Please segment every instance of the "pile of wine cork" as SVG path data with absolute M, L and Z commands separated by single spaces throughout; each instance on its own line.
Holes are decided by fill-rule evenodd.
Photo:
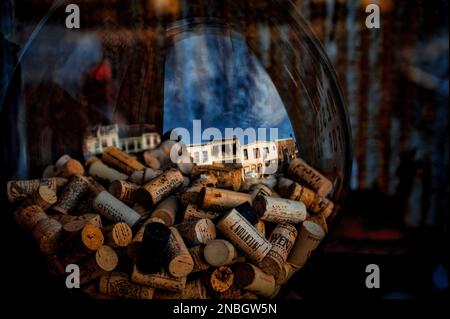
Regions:
M 107 148 L 101 157 L 90 158 L 84 165 L 67 155 L 45 169 L 42 178 L 7 182 L 7 195 L 17 224 L 34 238 L 37 248 L 46 256 L 49 270 L 64 281 L 67 266 L 73 264 L 79 267 L 81 289 L 88 297 L 102 299 L 122 298 L 135 299 L 237 299 L 274 298 L 298 270 L 302 268 L 328 231 L 327 220 L 334 211 L 334 204 L 327 197 L 332 193 L 333 183 L 299 157 L 281 165 L 277 174 L 262 177 L 255 183 L 246 181 L 242 169 L 235 165 L 217 164 L 205 166 L 172 163 L 170 159 L 171 141 L 166 141 L 155 151 L 145 153 L 138 157 L 132 156 L 115 147 Z

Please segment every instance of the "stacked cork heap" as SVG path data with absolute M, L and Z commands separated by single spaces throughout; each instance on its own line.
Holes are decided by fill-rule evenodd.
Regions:
M 173 141 L 164 141 L 158 149 L 145 152 L 141 161 L 115 147 L 107 148 L 100 158 L 90 158 L 86 163 L 86 168 L 66 154 L 54 164 L 46 168 L 42 179 L 7 182 L 7 195 L 11 205 L 15 207 L 14 217 L 21 228 L 31 233 L 39 249 L 47 257 L 49 270 L 56 276 L 66 277 L 66 265 L 73 264 L 79 265 L 81 290 L 92 298 L 174 299 L 218 298 L 240 299 L 249 298 L 274 298 L 288 281 L 305 263 L 327 232 L 327 218 L 333 213 L 334 205 L 327 197 L 332 190 L 332 183 L 299 157 L 281 167 L 278 174 L 265 176 L 252 183 L 244 179 L 242 169 L 235 165 L 219 164 L 199 166 L 189 163 L 172 164 L 169 157 Z

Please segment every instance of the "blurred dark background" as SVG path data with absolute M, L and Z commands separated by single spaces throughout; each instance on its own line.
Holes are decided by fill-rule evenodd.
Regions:
M 331 235 L 322 250 L 294 280 L 294 285 L 283 294 L 290 298 L 439 298 L 448 296 L 449 244 L 448 232 L 449 158 L 448 1 L 402 0 L 305 0 L 293 1 L 321 41 L 337 73 L 347 104 L 353 136 L 353 166 L 350 188 L 344 208 L 333 226 Z M 149 54 L 148 38 L 154 39 L 152 34 L 131 35 L 117 26 L 153 19 L 148 1 L 134 1 L 132 6 L 121 1 L 79 1 L 86 8 L 83 22 L 94 28 L 96 24 L 107 25 L 116 31 L 117 43 L 110 36 L 105 44 L 123 53 L 127 48 L 116 44 L 129 41 L 138 48 L 127 62 L 130 66 L 126 71 L 136 78 L 126 87 L 122 87 L 122 100 L 117 101 L 117 108 L 125 107 L 140 113 L 141 105 L 155 103 L 162 88 L 143 98 L 140 92 L 147 90 L 151 83 L 158 83 L 159 72 L 138 69 L 144 60 L 159 58 Z M 21 1 L 1 0 L 0 5 L 1 44 L 0 49 L 0 100 L 12 105 L 20 95 L 20 77 L 12 78 L 20 54 L 35 28 L 48 11 L 53 1 L 25 0 Z M 56 127 L 60 116 L 72 116 L 77 123 L 70 131 L 74 139 L 81 134 L 76 127 L 88 117 L 97 116 L 100 122 L 104 119 L 98 114 L 107 114 L 107 110 L 93 114 L 86 112 L 60 113 L 59 104 L 73 103 L 79 108 L 96 105 L 101 109 L 114 94 L 114 87 L 108 82 L 110 69 L 107 58 L 88 68 L 80 90 L 88 96 L 96 96 L 98 100 L 77 102 L 70 92 L 54 89 L 51 109 Z M 17 286 L 10 289 L 13 295 L 23 293 L 23 286 L 31 282 L 30 293 L 37 294 L 42 286 L 49 287 L 52 282 L 43 275 L 44 264 L 27 264 L 27 260 L 38 260 L 37 252 L 31 250 L 12 254 L 18 260 L 9 260 L 6 253 L 2 258 Z M 365 266 L 376 263 L 381 269 L 381 288 L 369 290 L 365 286 Z M 365 5 L 377 3 L 381 9 L 381 29 L 366 29 Z M 277 37 L 269 28 L 255 29 L 252 38 Z M 271 54 L 278 47 L 267 47 L 262 63 L 267 68 L 278 61 L 272 61 Z M 175 12 L 182 1 L 165 1 L 166 10 Z M 16 118 L 1 118 L 3 124 L 21 122 L 19 113 Z M 143 115 L 150 120 L 160 117 L 152 108 L 152 113 Z M 45 111 L 47 101 L 36 100 L 37 104 Z M 48 163 L 52 153 L 37 160 Z M 48 289 L 41 294 L 58 295 L 54 290 Z M 16 94 L 6 95 L 7 85 Z M 8 242 L 9 249 L 14 250 L 14 244 Z M 263 19 L 271 19 L 268 11 Z M 43 47 L 41 54 L 51 49 Z M 12 240 L 22 240 L 16 235 Z M 97 94 L 85 93 L 92 90 Z

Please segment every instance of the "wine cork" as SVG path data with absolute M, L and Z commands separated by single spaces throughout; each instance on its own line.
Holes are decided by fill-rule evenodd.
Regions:
M 58 254 L 64 264 L 74 263 L 78 261 L 82 258 L 98 250 L 104 244 L 104 236 L 101 230 L 97 227 L 90 224 L 86 224 L 86 222 L 81 220 L 75 220 L 64 225 L 63 228 L 64 239 L 59 250 Z
M 266 237 L 266 229 L 265 222 L 263 220 L 259 220 L 257 224 L 254 225 L 255 227 L 258 231 L 263 237 Z
M 40 186 L 37 191 L 34 192 L 31 197 L 30 202 L 41 207 L 44 211 L 48 209 L 57 202 L 57 200 L 56 191 L 53 190 L 47 186 Z
M 132 228 L 140 219 L 142 217 L 128 206 L 117 199 L 109 193 L 107 191 L 103 191 L 96 195 L 93 202 L 93 206 L 94 210 L 104 217 L 115 222 L 119 222 L 122 221 L 126 223 Z
M 70 222 L 74 221 L 78 219 L 78 216 L 69 215 L 61 214 L 51 214 L 53 215 L 49 215 L 48 217 L 55 220 L 59 222 L 63 225 L 64 225 Z
M 170 227 L 171 234 L 167 246 L 167 252 L 168 258 L 167 269 L 171 275 L 177 278 L 185 277 L 192 272 L 194 266 L 194 262 L 180 234 L 176 228 Z
M 251 191 L 252 201 L 259 195 L 272 196 L 273 192 L 269 187 L 264 184 L 257 184 L 253 186 L 252 185 Z
M 214 188 L 207 187 L 202 189 L 198 197 L 198 202 L 200 207 L 205 209 L 209 209 L 220 212 L 227 211 L 232 208 L 236 207 L 245 202 L 252 203 L 251 194 L 249 194 Z
M 154 299 L 207 299 L 208 297 L 206 288 L 199 278 L 198 280 L 191 281 L 187 282 L 184 289 L 180 292 L 174 292 L 163 290 L 156 290 L 154 295 Z
M 151 217 L 159 218 L 163 220 L 167 227 L 168 226 L 172 226 L 175 222 L 176 215 L 178 208 L 177 198 L 174 196 L 170 196 L 160 202 L 155 209 L 151 215 Z
M 50 255 L 55 253 L 61 236 L 62 230 L 62 225 L 58 222 L 50 218 L 46 218 L 39 221 L 35 226 L 32 231 L 33 236 L 36 241 L 41 252 L 46 255 Z
M 201 175 L 200 174 L 199 178 L 195 179 L 193 183 L 193 186 L 198 187 L 216 187 L 218 183 L 218 181 L 217 177 L 213 174 L 207 173 L 205 173 Z
M 228 241 L 220 239 L 216 239 L 208 242 L 204 249 L 204 257 L 208 264 L 215 266 L 220 266 L 229 265 L 234 263 L 238 260 L 238 255 L 237 251 L 233 245 Z
M 272 244 L 272 248 L 259 265 L 262 270 L 266 273 L 271 275 L 277 278 L 280 274 L 294 243 L 297 236 L 297 231 L 295 227 L 290 224 L 282 223 L 278 224 L 272 232 L 269 238 L 269 242 Z
M 192 220 L 179 224 L 175 226 L 180 233 L 182 237 L 186 240 L 189 245 L 205 244 L 209 241 L 216 238 L 216 228 L 214 224 L 211 220 L 207 219 L 192 219 Z
M 55 162 L 55 166 L 60 169 L 62 169 L 66 163 L 72 159 L 72 157 L 70 155 L 66 154 L 64 155 L 63 155 Z
M 143 153 L 143 155 L 144 161 L 147 166 L 153 169 L 159 169 L 161 168 L 161 164 L 158 157 L 155 153 L 150 151 L 147 151 Z
M 137 284 L 130 281 L 128 274 L 116 272 L 112 272 L 104 275 L 100 278 L 99 285 L 99 293 L 123 299 L 153 299 L 154 292 L 154 288 Z
M 132 182 L 138 185 L 142 185 L 148 182 L 162 174 L 163 172 L 162 170 L 149 168 L 148 167 L 144 170 L 136 171 L 132 173 L 129 179 Z
M 173 147 L 177 144 L 177 142 L 173 140 L 166 140 L 162 142 L 159 148 L 165 156 L 170 157 L 171 151 Z
M 165 270 L 161 270 L 160 272 L 152 274 L 142 272 L 135 266 L 132 273 L 131 277 L 131 281 L 135 283 L 152 287 L 156 289 L 160 289 L 172 291 L 177 292 L 181 291 L 185 288 L 186 284 L 186 277 L 178 278 L 172 276 L 167 272 Z
M 99 228 L 99 229 L 103 228 L 101 217 L 99 214 L 91 213 L 86 213 L 88 214 L 81 215 L 77 217 L 78 220 L 82 220 L 83 221 L 87 224 L 89 224 Z
M 68 184 L 64 189 L 56 204 L 52 206 L 52 210 L 58 213 L 64 214 L 68 214 L 75 209 L 80 202 L 83 196 L 89 189 L 89 183 L 85 176 L 77 175 L 72 178 Z
M 154 218 L 150 217 L 152 218 L 147 219 L 139 229 L 136 233 L 131 242 L 128 244 L 127 249 L 127 253 L 130 259 L 135 260 L 136 257 L 139 251 L 140 247 L 143 237 L 145 231 L 145 227 L 148 223 L 157 222 L 162 223 L 160 224 L 165 224 L 164 221 L 158 218 Z
M 135 203 L 132 207 L 133 210 L 141 216 L 141 219 L 145 219 L 150 216 L 151 212 L 151 210 L 144 206 L 138 203 Z
M 252 264 L 248 263 L 237 264 L 235 271 L 235 282 L 238 286 L 262 296 L 269 297 L 273 295 L 276 289 L 275 278 L 271 275 L 267 274 L 257 267 Z
M 105 164 L 99 159 L 97 157 L 93 157 L 86 163 L 89 167 L 88 174 L 94 178 L 103 182 L 107 182 L 111 183 L 115 181 L 122 181 L 128 179 L 128 175 L 122 173 L 117 170 L 110 167 Z
M 159 176 L 147 183 L 140 189 L 137 191 L 137 195 L 140 200 L 142 204 L 153 205 L 158 203 L 165 198 L 169 196 L 172 192 L 183 184 L 183 176 L 179 170 L 173 169 L 169 169 Z
M 97 194 L 101 192 L 106 190 L 105 187 L 92 177 L 90 176 L 88 176 L 86 177 L 89 183 L 89 191 L 93 194 Z
M 106 164 L 121 171 L 122 172 L 130 176 L 133 172 L 146 169 L 144 168 L 146 167 L 134 158 L 121 150 L 115 147 L 111 146 L 104 150 L 102 158 L 102 161 Z
M 18 225 L 22 228 L 26 230 L 31 231 L 40 221 L 49 218 L 44 211 L 40 206 L 34 205 L 25 205 L 18 208 L 15 212 L 14 217 Z
M 261 220 L 272 222 L 281 223 L 289 223 L 296 224 L 306 220 L 307 216 L 307 212 L 306 207 L 302 202 L 281 198 L 267 197 L 269 196 L 258 196 L 253 203 L 253 206 L 259 215 Z
M 233 243 L 252 259 L 258 262 L 262 260 L 265 257 L 272 247 L 269 241 L 260 234 L 256 228 L 252 225 L 234 209 L 233 209 L 223 217 L 217 225 L 217 228 Z
M 186 206 L 189 204 L 193 204 L 197 205 L 199 201 L 199 195 L 201 191 L 202 187 L 193 186 L 186 189 L 179 194 L 179 199 L 180 203 L 184 206 Z
M 219 217 L 220 213 L 203 210 L 197 207 L 196 205 L 189 203 L 186 208 L 183 214 L 183 221 L 186 222 L 191 220 L 200 219 L 208 219 L 213 220 Z
M 316 215 L 312 215 L 308 216 L 307 221 L 313 222 L 317 224 L 322 227 L 322 229 L 326 232 L 324 233 L 328 233 L 328 227 L 326 219 L 324 215 L 322 214 L 318 214 Z
M 324 230 L 320 226 L 312 222 L 306 221 L 302 223 L 302 224 L 297 238 L 292 249 L 287 261 L 292 264 L 299 267 L 303 267 L 310 255 L 318 246 L 325 235 Z
M 190 176 L 195 164 L 192 162 L 190 157 L 186 155 L 182 155 L 182 156 L 178 158 L 176 162 L 177 166 L 178 169 L 186 176 Z
M 16 181 L 9 181 L 7 184 L 7 198 L 10 203 L 16 203 L 22 201 L 26 199 L 39 189 L 40 186 L 47 186 L 51 189 L 55 191 L 57 190 L 57 187 L 60 187 L 66 184 L 68 180 L 61 178 L 51 178 L 45 179 L 24 180 Z
M 258 215 L 249 202 L 245 202 L 234 208 L 243 216 L 243 217 L 253 225 L 256 225 L 259 221 Z
M 132 230 L 126 223 L 120 222 L 113 225 L 107 226 L 104 230 L 106 241 L 107 244 L 112 247 L 126 247 L 131 242 L 132 238 Z
M 119 180 L 111 183 L 109 187 L 109 192 L 115 197 L 123 202 L 127 204 L 133 204 L 135 201 L 135 194 L 137 189 L 139 189 L 139 186 L 135 184 L 129 182 L 123 181 L 119 181 Z
M 106 245 L 103 245 L 92 255 L 85 260 L 80 264 L 80 284 L 84 284 L 102 276 L 103 275 L 114 270 L 117 266 L 118 262 L 118 257 L 115 251 L 110 247 Z
M 83 175 L 85 172 L 83 165 L 78 161 L 74 159 L 70 159 L 61 167 L 59 167 L 60 171 L 58 175 L 61 177 L 66 178 L 70 178 L 76 175 Z
M 282 197 L 286 198 L 290 197 L 288 195 L 288 190 L 294 181 L 290 179 L 284 177 L 280 177 L 277 182 L 276 188 L 278 192 Z
M 300 267 L 294 265 L 288 262 L 285 262 L 278 277 L 276 279 L 276 285 L 278 286 L 282 286 L 286 284 L 291 278 L 300 268 Z
M 232 286 L 234 278 L 234 274 L 231 268 L 227 266 L 220 266 L 220 267 L 206 271 L 203 276 L 203 282 L 205 282 L 206 286 L 216 292 L 223 292 L 227 290 Z
M 163 224 L 159 223 L 146 223 L 142 240 L 136 260 L 136 265 L 141 272 L 148 273 L 156 273 L 160 271 L 168 259 L 167 254 L 167 248 L 171 234 L 171 230 Z
M 213 164 L 215 165 L 210 165 L 194 166 L 191 172 L 191 176 L 194 177 L 202 176 L 203 174 L 208 175 L 212 175 L 215 177 L 215 181 L 214 186 L 220 188 L 233 190 L 237 192 L 240 188 L 244 178 L 243 175 L 243 170 L 240 168 L 229 168 L 229 167 L 217 164 Z
M 324 197 L 320 196 L 315 192 L 297 183 L 293 183 L 289 188 L 287 192 L 289 199 L 303 202 L 307 208 L 310 213 L 315 214 L 323 214 L 327 219 L 333 212 L 334 208 L 334 204 L 328 199 Z
M 295 181 L 301 184 L 306 183 L 304 184 L 308 185 L 317 192 L 319 196 L 325 197 L 331 193 L 333 186 L 330 180 L 329 180 L 319 172 L 309 165 L 303 160 L 299 158 L 295 159 L 289 164 L 288 173 Z
M 194 263 L 194 267 L 193 268 L 192 273 L 203 271 L 209 268 L 211 266 L 206 261 L 204 257 L 204 247 L 203 245 L 200 245 L 192 247 L 189 249 L 189 253 L 190 253 Z

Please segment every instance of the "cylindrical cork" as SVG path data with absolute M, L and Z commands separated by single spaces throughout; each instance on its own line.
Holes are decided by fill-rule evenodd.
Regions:
M 133 210 L 138 213 L 141 217 L 141 219 L 145 219 L 149 217 L 151 213 L 151 209 L 148 208 L 138 203 L 135 203 L 132 207 Z
M 196 187 L 216 187 L 218 182 L 218 181 L 217 177 L 213 174 L 209 173 L 205 173 L 201 175 L 196 179 L 193 182 L 193 186 Z
M 333 186 L 330 180 L 329 180 L 318 171 L 309 165 L 303 160 L 299 158 L 292 161 L 289 165 L 288 174 L 296 181 L 301 184 L 305 183 L 314 189 L 320 196 L 325 197 L 331 193 Z
M 179 224 L 175 226 L 180 233 L 182 237 L 186 240 L 189 245 L 205 244 L 211 240 L 216 238 L 216 228 L 214 224 L 211 220 L 207 219 L 192 219 L 192 220 Z
M 252 259 L 258 262 L 262 260 L 265 257 L 272 247 L 269 241 L 260 234 L 256 228 L 252 225 L 233 208 L 229 213 L 225 215 L 217 225 L 217 228 L 233 243 Z
M 253 206 L 259 215 L 261 220 L 272 222 L 281 223 L 289 223 L 296 224 L 306 220 L 307 216 L 308 216 L 307 212 L 306 207 L 302 202 L 281 198 L 277 198 L 265 196 L 258 196 L 253 203 Z
M 178 205 L 177 198 L 174 196 L 170 196 L 160 202 L 155 209 L 151 215 L 151 217 L 159 218 L 163 220 L 167 227 L 168 226 L 172 226 L 175 222 L 176 214 L 178 209 Z
M 81 290 L 85 296 L 91 299 L 98 300 L 112 300 L 117 299 L 114 297 L 99 293 L 98 288 L 98 282 L 94 281 L 83 285 L 81 288 Z
M 48 217 L 44 211 L 40 206 L 34 205 L 25 205 L 18 208 L 14 213 L 14 217 L 18 225 L 22 228 L 30 231 L 36 226 L 38 222 L 44 219 L 47 219 Z
M 209 268 L 211 266 L 206 261 L 204 257 L 204 245 L 200 245 L 189 248 L 189 251 L 194 262 L 194 266 L 192 272 L 193 273 L 203 271 Z
M 139 186 L 135 184 L 129 182 L 123 181 L 115 181 L 110 184 L 109 188 L 109 192 L 114 196 L 123 202 L 127 204 L 133 204 L 135 201 L 135 194 Z
M 259 265 L 264 272 L 268 274 L 273 275 L 276 279 L 280 274 L 294 243 L 297 236 L 297 230 L 292 224 L 282 223 L 277 225 L 270 235 L 269 240 L 272 245 L 272 248 Z
M 276 287 L 275 280 L 274 276 L 268 274 L 264 272 L 260 269 L 252 264 L 248 263 L 245 263 L 236 265 L 235 274 L 235 283 L 240 287 L 246 290 L 252 291 L 261 296 L 269 297 L 273 295 L 275 291 Z
M 92 213 L 88 213 L 83 215 L 78 216 L 78 220 L 84 221 L 87 224 L 89 224 L 97 227 L 101 229 L 103 228 L 101 217 L 99 214 Z
M 31 196 L 30 200 L 30 204 L 34 204 L 40 206 L 43 210 L 47 210 L 48 209 L 57 202 L 57 198 L 56 191 L 52 189 L 47 186 L 40 186 L 37 191 L 34 192 Z
M 111 146 L 104 150 L 102 158 L 102 161 L 108 165 L 119 170 L 127 175 L 131 175 L 133 172 L 145 169 L 145 166 L 128 154 L 117 148 Z
M 186 189 L 179 193 L 182 193 L 178 195 L 180 203 L 184 206 L 186 206 L 191 203 L 197 205 L 199 201 L 198 199 L 200 193 L 202 189 L 202 187 L 193 186 Z
M 258 231 L 263 237 L 266 237 L 266 229 L 265 222 L 263 220 L 259 220 L 257 224 L 253 226 L 255 226 L 255 227 Z
M 154 292 L 154 288 L 137 284 L 130 281 L 128 274 L 125 273 L 114 272 L 103 275 L 100 279 L 99 284 L 99 292 L 106 295 L 117 297 L 123 299 L 153 299 Z
M 80 284 L 84 284 L 102 276 L 103 275 L 114 270 L 117 266 L 118 262 L 118 257 L 115 251 L 110 247 L 106 245 L 102 245 L 95 253 L 95 254 L 89 257 L 80 264 Z
M 267 185 L 263 184 L 257 184 L 253 186 L 252 185 L 251 192 L 252 200 L 253 200 L 259 195 L 272 196 L 273 192 Z
M 149 168 L 148 167 L 144 169 L 146 170 L 136 171 L 130 176 L 129 180 L 134 183 L 139 185 L 143 185 L 148 182 L 162 174 L 163 172 L 162 170 Z
M 164 269 L 157 273 L 151 274 L 142 272 L 135 266 L 132 273 L 131 277 L 131 281 L 139 284 L 148 286 L 152 287 L 156 289 L 160 289 L 172 291 L 177 292 L 181 291 L 185 288 L 186 284 L 186 277 L 178 278 L 174 277 L 164 270 Z
M 231 268 L 227 266 L 220 266 L 220 267 L 208 270 L 202 274 L 202 280 L 206 286 L 214 291 L 219 293 L 224 292 L 232 286 L 234 278 L 234 274 Z
M 259 221 L 258 215 L 249 202 L 244 202 L 244 203 L 234 208 L 243 216 L 243 217 L 253 225 L 256 225 Z
M 279 275 L 276 279 L 276 284 L 279 286 L 285 285 L 290 279 L 300 268 L 300 267 L 294 265 L 289 263 L 290 262 L 285 262 Z
M 176 165 L 177 163 L 177 168 L 186 176 L 190 176 L 191 173 L 195 165 L 192 161 L 190 157 L 187 155 L 185 155 L 178 158 Z
M 128 206 L 116 198 L 106 191 L 98 193 L 93 202 L 93 207 L 96 212 L 108 219 L 117 222 L 123 221 L 127 223 L 131 228 L 140 220 L 141 216 Z
M 276 189 L 281 196 L 285 198 L 288 198 L 288 190 L 294 181 L 290 179 L 284 177 L 280 177 L 277 182 Z
M 107 226 L 104 230 L 106 241 L 107 244 L 112 247 L 127 247 L 130 242 L 131 242 L 132 238 L 132 230 L 125 222 L 120 222 L 113 225 Z
M 201 208 L 214 210 L 224 212 L 222 211 L 227 211 L 232 208 L 236 207 L 245 202 L 252 202 L 251 194 L 243 193 L 232 191 L 207 187 L 202 189 L 199 195 L 198 200 L 199 205 Z
M 208 242 L 204 249 L 204 257 L 208 264 L 215 266 L 221 266 L 228 265 L 232 264 L 236 262 L 239 256 L 234 246 L 228 241 L 220 239 L 216 239 Z
M 143 153 L 143 155 L 144 161 L 147 166 L 153 169 L 159 169 L 161 168 L 161 164 L 158 157 L 155 153 L 150 151 L 147 151 Z
M 154 299 L 207 299 L 208 297 L 206 288 L 199 278 L 198 280 L 191 281 L 187 282 L 184 289 L 180 292 L 172 292 L 164 290 L 156 290 L 154 295 Z
M 72 157 L 70 155 L 66 154 L 64 155 L 63 155 L 55 162 L 55 166 L 60 169 L 63 168 L 63 167 L 68 161 L 72 159 Z
M 145 230 L 145 226 L 150 223 L 154 222 L 158 222 L 164 225 L 164 221 L 158 218 L 149 218 L 141 225 L 139 229 L 134 236 L 131 242 L 128 244 L 127 249 L 127 253 L 129 257 L 131 260 L 135 260 L 137 255 L 138 255 Z
M 39 248 L 42 253 L 46 255 L 50 255 L 55 253 L 62 233 L 62 225 L 58 222 L 50 218 L 46 218 L 39 221 L 32 230 L 32 234 L 37 243 Z
M 26 199 L 39 189 L 40 186 L 47 186 L 56 192 L 58 187 L 64 186 L 67 182 L 67 179 L 54 177 L 56 178 L 49 178 L 29 180 L 11 181 L 7 182 L 7 198 L 10 203 L 16 203 L 22 201 Z
M 318 246 L 325 235 L 324 230 L 320 226 L 313 222 L 305 221 L 302 225 L 299 231 L 299 234 L 296 240 L 288 258 L 287 261 L 292 264 L 299 267 L 303 267 L 310 255 Z
M 76 262 L 82 258 L 98 250 L 104 244 L 104 236 L 101 230 L 97 227 L 90 224 L 86 224 L 86 221 L 79 220 L 75 220 L 64 225 L 63 228 L 64 240 L 62 243 L 58 253 L 63 263 L 67 264 Z
M 142 204 L 153 205 L 158 203 L 162 200 L 167 197 L 176 189 L 182 185 L 184 180 L 181 172 L 176 169 L 169 169 L 162 174 L 156 178 L 145 184 L 142 188 L 137 191 L 137 196 Z
M 324 197 L 320 196 L 315 192 L 297 183 L 293 183 L 289 188 L 287 194 L 289 199 L 295 200 L 303 202 L 309 211 L 313 214 L 323 214 L 327 219 L 333 212 L 334 208 L 334 204 L 328 199 Z
M 93 157 L 87 161 L 87 165 L 89 166 L 88 173 L 91 176 L 101 181 L 106 181 L 110 183 L 114 181 L 126 180 L 128 179 L 128 175 L 122 173 L 110 167 L 105 164 L 99 159 L 97 157 Z
M 324 233 L 328 233 L 328 227 L 326 219 L 324 215 L 322 214 L 318 214 L 316 215 L 312 215 L 308 216 L 307 221 L 313 222 L 317 224 L 322 227 L 322 229 L 326 232 Z
M 77 160 L 70 158 L 70 159 L 66 161 L 63 165 L 59 166 L 58 164 L 54 165 L 59 168 L 60 172 L 59 171 L 59 176 L 66 178 L 71 178 L 72 176 L 79 175 L 83 175 L 85 172 L 83 165 Z
M 167 269 L 171 275 L 177 278 L 185 277 L 192 272 L 194 266 L 194 262 L 180 234 L 176 228 L 170 227 L 171 234 L 167 246 L 167 254 L 168 258 Z
M 167 259 L 167 248 L 171 232 L 169 228 L 163 224 L 159 223 L 146 223 L 141 245 L 136 260 L 136 264 L 140 271 L 146 273 L 158 273 L 164 265 Z
M 237 191 L 240 189 L 243 179 L 243 172 L 241 168 L 231 168 L 218 164 L 212 165 L 194 166 L 191 172 L 191 177 L 196 177 L 200 176 L 201 178 L 206 175 L 211 175 L 215 176 L 214 186 L 221 188 Z
M 197 207 L 196 205 L 189 203 L 186 208 L 183 215 L 183 221 L 185 222 L 196 219 L 208 219 L 213 220 L 220 216 L 220 213 L 203 210 Z
M 69 214 L 73 210 L 74 210 L 81 200 L 83 196 L 89 189 L 89 182 L 85 176 L 77 175 L 72 178 L 68 184 L 64 189 L 56 204 L 52 206 L 52 210 L 58 213 L 65 214 Z

